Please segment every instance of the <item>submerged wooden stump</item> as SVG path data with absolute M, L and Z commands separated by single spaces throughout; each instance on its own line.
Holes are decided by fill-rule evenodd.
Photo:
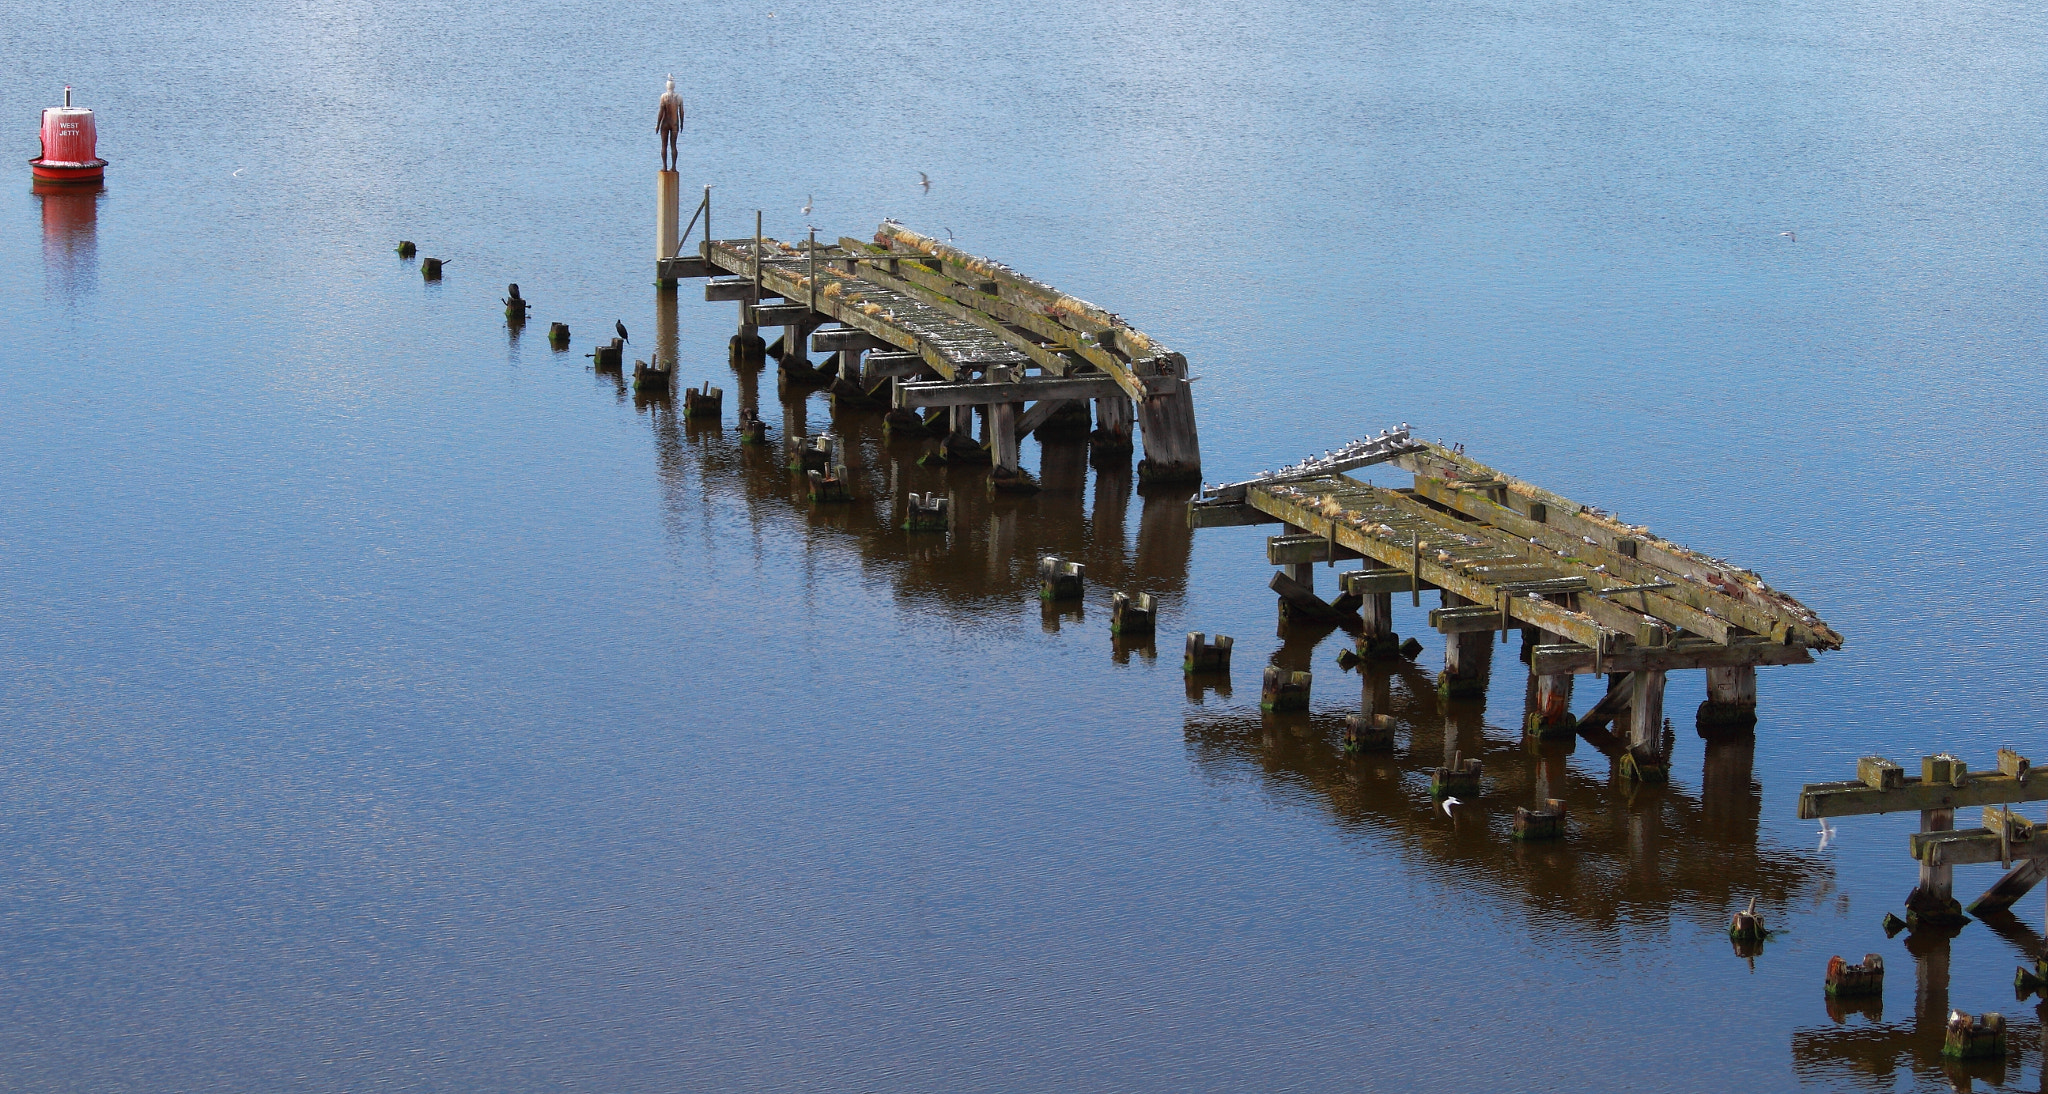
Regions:
M 1157 602 L 1153 594 L 1140 592 L 1134 597 L 1129 594 L 1119 592 L 1113 595 L 1110 626 L 1112 634 L 1134 636 L 1154 634 L 1156 630 Z
M 633 387 L 635 391 L 650 394 L 666 395 L 671 393 L 672 374 L 670 370 L 660 368 L 643 361 L 637 361 L 633 376 Z
M 406 240 L 401 240 L 396 247 L 396 253 L 403 258 L 409 258 L 414 257 L 417 252 L 416 246 L 412 241 Z
M 1262 686 L 1260 706 L 1263 711 L 1299 711 L 1309 709 L 1312 674 L 1304 671 L 1289 671 L 1277 666 L 1268 665 L 1265 669 Z
M 945 532 L 948 523 L 949 501 L 947 497 L 932 492 L 921 496 L 912 492 L 907 497 L 906 517 L 902 526 L 906 531 L 919 532 Z
M 809 500 L 815 504 L 830 504 L 845 503 L 854 500 L 844 464 L 834 466 L 830 472 L 811 470 L 806 472 L 809 487 L 808 494 Z
M 1201 632 L 1189 632 L 1186 640 L 1183 669 L 1188 674 L 1227 673 L 1230 667 L 1231 652 L 1234 641 L 1230 636 L 1218 634 L 1211 641 Z
M 1045 601 L 1061 601 L 1082 599 L 1086 567 L 1081 564 L 1065 561 L 1055 556 L 1047 555 L 1039 559 L 1038 571 L 1041 582 L 1039 597 Z
M 1956 1010 L 1950 1014 L 1945 1030 L 1942 1056 L 1955 1059 L 1975 1059 L 2006 1056 L 2006 1020 L 1996 1011 L 1973 1017 Z
M 683 399 L 684 417 L 689 418 L 705 418 L 718 419 L 722 417 L 722 389 L 715 387 L 707 380 L 698 389 L 685 389 Z
M 570 343 L 570 330 L 566 323 L 555 322 L 550 325 L 548 336 L 548 340 L 551 346 L 558 350 L 566 349 Z
M 1766 934 L 1761 917 L 1755 913 L 1755 901 L 1753 897 L 1745 910 L 1734 913 L 1728 931 L 1730 938 L 1739 942 L 1754 942 L 1763 940 Z
M 1344 733 L 1342 739 L 1344 750 L 1349 753 L 1376 752 L 1391 752 L 1395 746 L 1395 725 L 1391 716 L 1379 714 L 1355 714 L 1346 716 Z
M 1477 796 L 1481 788 L 1482 764 L 1478 758 L 1464 758 L 1461 753 L 1454 752 L 1450 764 L 1432 769 L 1430 792 L 1432 797 L 1437 799 L 1457 795 Z
M 595 370 L 601 373 L 618 373 L 622 372 L 623 350 L 623 340 L 615 337 L 609 344 L 602 344 L 596 347 L 591 355 Z
M 1840 954 L 1831 957 L 1826 970 L 1824 986 L 1827 995 L 1845 997 L 1882 995 L 1884 979 L 1884 963 L 1881 954 L 1867 954 L 1862 964 L 1849 964 Z
M 740 443 L 747 445 L 766 446 L 769 442 L 767 432 L 767 423 L 759 418 L 753 407 L 743 407 L 739 423 Z
M 437 281 L 442 279 L 442 271 L 444 260 L 437 258 L 428 257 L 421 259 L 421 272 L 424 279 L 430 281 Z
M 1538 841 L 1558 839 L 1565 836 L 1566 804 L 1562 799 L 1549 798 L 1542 809 L 1533 810 L 1517 806 L 1511 838 L 1524 841 Z
M 912 439 L 921 438 L 927 435 L 924 420 L 913 410 L 905 408 L 897 408 L 889 411 L 884 417 L 884 435 L 890 439 Z

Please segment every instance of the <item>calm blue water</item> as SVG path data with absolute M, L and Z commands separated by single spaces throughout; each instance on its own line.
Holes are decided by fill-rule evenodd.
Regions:
M 1858 755 L 2043 748 L 2043 454 L 2044 14 L 2020 3 L 1174 5 L 194 3 L 26 3 L 0 21 L 0 108 L 21 160 L 67 81 L 98 114 L 109 184 L 86 198 L 0 191 L 0 1084 L 10 1089 L 1709 1090 L 2040 1088 L 2042 1023 L 2007 987 L 2043 911 L 1915 953 L 1877 928 L 1914 882 L 1903 817 L 1850 820 L 1825 852 L 1793 809 L 1801 782 L 1846 777 Z M 641 355 L 664 333 L 651 280 L 654 100 L 671 71 L 688 101 L 683 186 L 712 185 L 717 235 L 802 233 L 863 235 L 891 215 L 1109 306 L 1190 358 L 1210 478 L 1235 477 L 1403 420 L 1502 468 L 1752 566 L 1849 636 L 1816 666 L 1764 672 L 1756 748 L 1706 748 L 1690 730 L 1697 675 L 1672 678 L 1673 785 L 1630 792 L 1595 750 L 1524 752 L 1520 669 L 1503 649 L 1485 713 L 1439 710 L 1425 674 L 1390 679 L 1403 749 L 1387 760 L 1347 761 L 1333 739 L 1361 684 L 1330 663 L 1341 639 L 1276 638 L 1260 528 L 1186 533 L 1177 495 L 1144 496 L 1065 446 L 1025 446 L 1045 494 L 995 503 L 850 418 L 871 502 L 815 515 L 774 460 L 635 401 L 579 356 L 619 319 Z M 674 315 L 683 376 L 739 389 L 723 353 L 735 314 L 684 287 Z M 1943 1068 L 1930 1018 L 1952 1005 L 2013 1020 L 2010 1065 Z M 1882 1013 L 1829 1018 L 1820 988 L 1827 957 L 1869 952 L 1893 969 Z M 1424 784 L 1447 739 L 1488 759 L 1490 791 L 1457 823 L 1431 811 Z M 1235 691 L 1188 694 L 1172 635 L 1195 629 L 1238 636 Z M 1260 718 L 1255 677 L 1268 657 L 1318 673 L 1312 718 Z M 1575 838 L 1553 849 L 1511 845 L 1508 818 L 1542 788 L 1572 802 Z M 1043 613 L 1032 593 L 1039 549 L 1087 562 L 1092 596 L 1080 613 Z M 1107 599 L 1119 587 L 1163 596 L 1157 651 L 1112 644 Z M 889 531 L 904 488 L 953 490 L 964 511 L 943 540 Z M 1732 955 L 1722 929 L 1752 895 L 1779 934 L 1752 963 Z M 770 375 L 760 397 L 775 434 L 830 420 L 822 400 L 778 409 Z M 437 286 L 390 252 L 401 237 L 450 262 Z M 536 324 L 509 336 L 496 300 L 516 279 Z M 1401 598 L 1399 630 L 1441 645 Z M 576 333 L 560 355 L 541 336 L 557 319 Z M 1966 902 L 1997 869 L 1958 870 Z

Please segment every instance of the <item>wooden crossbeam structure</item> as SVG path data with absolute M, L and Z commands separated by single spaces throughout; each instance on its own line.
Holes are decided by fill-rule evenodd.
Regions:
M 886 220 L 870 239 L 784 241 L 772 238 L 704 239 L 695 259 L 661 259 L 657 273 L 664 278 L 707 276 L 706 299 L 740 302 L 743 335 L 760 326 L 782 325 L 785 367 L 792 347 L 838 353 L 848 382 L 889 383 L 888 400 L 899 410 L 937 407 L 980 408 L 988 428 L 987 446 L 999 471 L 1016 474 L 1015 444 L 1063 404 L 1093 400 L 1101 423 L 1097 442 L 1128 447 L 1134 415 L 1145 444 L 1138 476 L 1147 482 L 1200 481 L 1199 447 L 1186 358 L 1108 311 L 977 255 Z M 864 351 L 889 358 L 880 371 L 859 375 L 854 361 Z M 956 433 L 971 418 L 955 417 Z
M 1917 778 L 1888 758 L 1867 755 L 1858 761 L 1857 779 L 1804 785 L 1799 798 L 1799 817 L 1809 820 L 1910 811 L 1920 813 L 1921 829 L 1910 837 L 1909 848 L 1920 869 L 1920 881 L 1907 899 L 1908 923 L 1942 925 L 1963 922 L 1963 910 L 1953 896 L 1953 866 L 1996 862 L 2009 871 L 1967 910 L 1976 913 L 2008 908 L 2048 873 L 2048 827 L 2014 812 L 2013 805 L 2048 800 L 2048 774 L 2036 773 L 2030 760 L 2012 749 L 1999 749 L 1994 770 L 1977 772 L 1947 752 L 1923 757 Z M 1981 808 L 1982 827 L 1962 830 L 1955 829 L 1956 809 Z
M 1720 715 L 1754 722 L 1754 670 L 1761 666 L 1811 663 L 1816 651 L 1838 649 L 1844 640 L 1809 609 L 1752 573 L 1495 470 L 1455 450 L 1407 439 L 1406 426 L 1390 435 L 1401 450 L 1377 458 L 1413 476 L 1413 486 L 1378 486 L 1350 474 L 1318 474 L 1315 461 L 1210 492 L 1190 503 L 1190 522 L 1197 528 L 1276 523 L 1287 531 L 1267 541 L 1268 561 L 1288 570 L 1297 602 L 1312 584 L 1312 563 L 1361 558 L 1367 567 L 1339 579 L 1345 592 L 1364 600 L 1367 632 L 1391 611 L 1391 596 L 1435 588 L 1446 598 L 1429 622 L 1447 638 L 1446 695 L 1469 689 L 1470 666 L 1484 662 L 1475 644 L 1516 629 L 1544 636 L 1530 658 L 1533 673 L 1567 693 L 1570 674 L 1626 675 L 1635 692 L 1608 705 L 1631 712 L 1630 750 L 1647 777 L 1651 741 L 1660 728 L 1664 673 L 1690 668 L 1709 671 L 1709 703 Z

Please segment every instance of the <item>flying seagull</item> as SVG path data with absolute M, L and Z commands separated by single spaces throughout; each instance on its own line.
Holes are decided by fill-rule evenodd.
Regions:
M 807 194 L 807 200 L 805 205 L 802 209 L 802 213 L 807 216 L 811 214 L 813 207 L 813 197 Z
M 927 193 L 931 186 L 931 181 L 925 172 L 919 171 L 922 187 Z
M 1820 826 L 1820 842 L 1816 849 L 1817 852 L 1826 850 L 1829 844 L 1834 838 L 1836 834 L 1836 829 L 1828 823 L 1827 818 L 1821 818 L 1819 822 Z
M 615 320 L 615 328 L 619 336 L 622 341 L 630 341 L 627 331 L 622 322 Z
M 947 233 L 949 242 L 954 241 L 954 234 L 950 228 L 943 228 Z
M 1447 817 L 1451 816 L 1451 810 L 1453 806 L 1462 805 L 1462 801 L 1453 796 L 1448 796 L 1441 804 L 1441 808 Z
M 1796 243 L 1796 234 L 1792 231 L 1786 231 L 1779 233 L 1780 237 L 1792 239 L 1791 240 Z

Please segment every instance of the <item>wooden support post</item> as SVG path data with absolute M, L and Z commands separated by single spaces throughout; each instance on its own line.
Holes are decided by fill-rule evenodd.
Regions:
M 1142 483 L 1200 483 L 1201 467 L 1194 406 L 1191 390 L 1185 379 L 1174 377 L 1155 381 L 1152 390 L 1137 407 L 1145 453 L 1136 470 Z
M 1126 457 L 1133 449 L 1132 434 L 1133 406 L 1129 396 L 1119 393 L 1094 399 L 1096 428 L 1089 436 L 1091 462 L 1099 462 L 1104 459 Z
M 1960 905 L 1953 895 L 1953 864 L 1931 855 L 1920 860 L 1919 881 L 1906 900 L 1908 925 L 1916 930 L 1924 926 L 1939 927 L 1958 926 L 1967 922 Z M 1923 809 L 1920 813 L 1922 833 L 1954 830 L 1954 808 Z M 1935 757 L 1930 757 L 1923 761 L 1924 770 L 1937 766 Z M 1935 772 L 1930 770 L 1924 777 L 1933 782 Z
M 1234 640 L 1228 635 L 1216 635 L 1211 641 L 1201 632 L 1190 632 L 1186 637 L 1183 671 L 1188 674 L 1228 673 Z
M 1287 564 L 1282 567 L 1287 576 L 1310 592 L 1314 592 L 1314 565 L 1311 563 Z
M 1270 664 L 1264 671 L 1260 706 L 1262 710 L 1270 712 L 1293 711 L 1309 710 L 1312 679 L 1312 673 L 1288 670 Z
M 1150 593 L 1139 593 L 1134 597 L 1122 591 L 1113 595 L 1110 628 L 1112 635 L 1131 637 L 1150 636 L 1156 632 L 1157 603 L 1156 598 Z
M 1578 721 L 1570 712 L 1574 676 L 1567 674 L 1535 674 L 1531 708 L 1527 715 L 1525 729 L 1528 735 L 1544 739 L 1575 736 L 1578 729 Z
M 1706 669 L 1707 693 L 1697 712 L 1697 731 L 1702 738 L 1712 739 L 1753 734 L 1756 723 L 1756 670 L 1753 664 L 1735 667 Z
M 1438 679 L 1439 695 L 1447 700 L 1484 699 L 1492 650 L 1493 631 L 1469 631 L 1449 633 L 1445 637 L 1445 667 Z M 1446 591 L 1441 594 L 1444 608 L 1469 606 L 1471 602 L 1456 594 Z
M 679 246 L 679 174 L 673 170 L 658 171 L 657 188 L 657 262 L 675 257 Z M 674 278 L 663 279 L 657 278 L 658 285 L 665 288 L 674 288 Z
M 1362 628 L 1357 640 L 1357 650 L 1360 656 L 1369 661 L 1392 661 L 1400 658 L 1400 639 L 1395 630 L 1392 604 L 1393 596 L 1391 591 L 1359 593 Z M 1393 568 L 1377 561 L 1367 560 L 1366 570 L 1393 573 Z
M 1655 669 L 1646 669 L 1630 674 L 1628 750 L 1623 759 L 1622 774 L 1639 782 L 1663 782 L 1666 776 L 1661 747 L 1663 716 L 1663 699 L 1666 683 L 1666 672 Z
M 1041 580 L 1040 599 L 1048 602 L 1078 600 L 1083 597 L 1085 578 L 1085 568 L 1083 564 L 1066 561 L 1056 556 L 1040 556 L 1038 569 Z
M 1023 404 L 1006 402 L 990 405 L 987 410 L 990 438 L 989 450 L 993 466 L 990 481 L 991 488 L 999 492 L 1023 494 L 1036 493 L 1040 487 L 1019 465 L 1019 448 L 1016 423 Z

